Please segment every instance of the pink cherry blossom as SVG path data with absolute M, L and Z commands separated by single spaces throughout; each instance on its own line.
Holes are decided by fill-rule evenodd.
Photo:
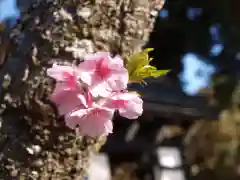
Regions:
M 79 74 L 79 70 L 74 66 L 63 66 L 55 64 L 54 63 L 51 69 L 50 67 L 47 71 L 47 75 L 55 79 L 56 81 L 64 83 L 67 87 L 71 89 L 75 89 L 78 88 L 79 83 L 78 78 Z
M 78 106 L 82 106 L 86 107 L 90 106 L 92 102 L 92 98 L 91 94 L 88 90 L 88 88 L 83 86 L 78 80 L 78 72 L 79 74 L 77 67 L 71 66 L 62 66 L 55 64 L 53 64 L 52 68 L 47 69 L 47 74 L 51 77 L 55 79 L 57 81 L 56 86 L 52 95 L 51 94 L 51 99 L 58 107 L 60 115 L 67 113 L 72 110 Z
M 53 92 L 50 98 L 53 102 L 57 105 L 60 116 L 70 112 L 78 107 L 83 107 L 81 106 L 87 107 L 91 105 L 92 101 L 91 96 L 87 91 L 85 92 L 79 88 L 77 89 L 72 89 L 62 83 L 57 83 Z
M 141 98 L 137 93 L 129 92 L 116 92 L 118 93 L 113 93 L 111 97 L 103 103 L 105 107 L 112 108 L 118 110 L 120 115 L 129 119 L 135 119 L 142 115 L 143 109 L 143 102 Z
M 77 66 L 63 66 L 55 64 L 46 71 L 48 75 L 56 80 L 56 86 L 50 98 L 57 105 L 60 115 L 65 115 L 65 121 L 67 126 L 72 129 L 76 130 L 77 134 L 90 136 L 94 137 L 103 135 L 107 135 L 112 132 L 113 128 L 112 120 L 115 112 L 117 110 L 121 116 L 131 119 L 136 119 L 143 113 L 143 102 L 139 95 L 135 93 L 131 93 L 126 90 L 129 78 L 128 71 L 124 66 L 124 62 L 120 57 L 116 56 L 112 58 L 109 52 L 98 52 L 98 53 L 87 55 L 84 61 Z
M 96 105 L 95 103 L 92 108 L 83 109 L 79 109 L 75 111 L 73 111 L 67 115 L 66 114 L 65 121 L 67 126 L 72 129 L 76 129 L 78 132 L 77 134 L 85 135 L 94 137 L 104 135 L 108 135 L 106 134 L 112 133 L 113 128 L 112 119 L 114 114 L 114 110 Z
M 88 85 L 93 96 L 99 96 L 106 97 L 110 95 L 112 91 L 117 91 L 122 90 L 127 88 L 127 84 L 129 79 L 127 70 L 124 66 L 123 60 L 119 57 L 115 56 L 117 57 L 112 58 L 108 52 L 100 52 L 93 54 L 85 57 L 85 61 L 79 64 L 80 77 L 82 81 Z

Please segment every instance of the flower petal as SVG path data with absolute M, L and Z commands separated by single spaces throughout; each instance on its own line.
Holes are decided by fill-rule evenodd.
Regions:
M 119 109 L 119 113 L 120 115 L 129 119 L 136 119 L 140 116 L 142 115 L 143 111 L 142 102 L 137 102 L 137 103 L 133 101 L 131 101 L 127 104 L 129 105 L 125 108 L 121 108 Z
M 76 128 L 80 123 L 81 125 L 81 121 L 83 121 L 85 115 L 86 116 L 88 112 L 88 110 L 86 109 L 78 109 L 78 110 L 71 112 L 65 116 L 65 122 L 68 127 L 72 129 L 76 129 Z
M 90 89 L 90 91 L 94 97 L 100 96 L 101 97 L 107 97 L 112 93 L 111 89 L 112 90 L 109 86 L 109 84 L 105 81 L 104 81 L 100 83 L 95 85 L 96 86 L 92 86 Z
M 123 59 L 119 56 L 116 56 L 113 58 L 112 59 L 109 63 L 109 65 L 112 69 L 116 69 L 116 70 L 120 68 L 123 68 L 124 67 L 124 63 Z
M 88 103 L 84 93 L 85 92 L 70 89 L 62 83 L 57 83 L 53 93 L 52 94 L 50 98 L 53 102 L 57 105 L 60 116 L 70 112 L 76 108 L 82 106 L 87 107 L 91 100 L 90 99 Z
M 118 56 L 115 56 L 113 59 L 108 52 L 97 52 L 99 53 L 92 54 L 85 57 L 85 61 L 79 64 L 80 75 L 80 79 L 89 86 L 91 92 L 96 98 L 96 96 L 100 96 L 104 97 L 108 96 L 110 92 L 115 91 L 119 91 L 127 88 L 127 84 L 129 79 L 128 71 L 127 70 L 124 66 L 123 60 Z
M 123 90 L 127 88 L 127 85 L 129 80 L 129 76 L 127 71 L 124 67 L 124 69 L 121 69 L 117 72 L 112 74 L 112 75 L 107 81 L 109 85 L 113 91 L 118 91 Z
M 79 116 L 79 121 L 74 120 L 74 122 L 78 122 L 79 128 L 79 133 L 85 135 L 94 137 L 104 135 L 111 133 L 112 133 L 112 120 L 114 113 L 114 111 L 110 109 L 98 107 L 93 107 L 95 108 L 91 108 L 84 110 L 78 110 L 70 113 L 69 117 L 75 117 L 77 118 Z
M 106 59 L 110 59 L 111 58 L 111 54 L 108 52 L 97 52 L 97 53 L 86 55 L 84 58 L 85 61 L 90 61 L 94 60 L 95 62 L 95 60 Z
M 120 115 L 129 119 L 135 119 L 142 115 L 143 109 L 143 102 L 141 98 L 138 94 L 134 93 L 124 92 L 117 92 L 119 93 L 115 93 L 107 100 L 105 100 L 104 105 L 106 107 L 118 110 Z
M 122 93 L 119 98 L 121 99 L 121 98 L 128 101 L 127 105 L 125 107 L 119 108 L 119 113 L 120 115 L 129 119 L 135 119 L 142 115 L 143 111 L 143 101 L 139 95 L 135 93 Z
M 47 69 L 47 75 L 53 78 L 58 81 L 64 81 L 65 79 L 64 75 L 63 74 L 67 72 L 68 73 L 73 75 L 74 68 L 71 66 L 62 66 L 55 64 L 53 64 L 52 68 Z

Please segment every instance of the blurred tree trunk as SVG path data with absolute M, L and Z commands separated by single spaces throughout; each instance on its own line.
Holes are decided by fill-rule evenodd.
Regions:
M 76 141 L 73 132 L 66 128 L 62 119 L 58 119 L 56 115 L 55 110 L 47 98 L 54 84 L 45 74 L 46 68 L 50 67 L 55 60 L 61 63 L 73 63 L 77 60 L 82 58 L 85 53 L 90 53 L 101 50 L 123 55 L 133 52 L 135 48 L 140 48 L 143 43 L 147 40 L 152 29 L 155 17 L 153 11 L 162 7 L 164 0 L 68 0 L 35 0 L 29 1 L 19 0 L 19 5 L 23 11 L 21 21 L 9 34 L 10 44 L 0 72 L 0 78 L 2 86 L 0 90 L 1 103 L 0 138 L 0 179 L 13 179 L 21 176 L 44 179 L 83 179 L 84 175 L 89 159 L 90 154 L 96 151 L 104 142 L 104 138 L 99 138 L 95 139 L 86 137 L 81 137 Z

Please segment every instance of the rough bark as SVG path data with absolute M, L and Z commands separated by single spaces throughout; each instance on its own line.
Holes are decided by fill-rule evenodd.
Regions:
M 95 139 L 87 137 L 81 137 L 76 141 L 74 133 L 65 127 L 63 120 L 58 118 L 55 108 L 48 99 L 48 96 L 54 86 L 54 82 L 47 77 L 45 73 L 46 69 L 56 60 L 60 63 L 74 63 L 81 58 L 84 54 L 102 50 L 118 54 L 123 55 L 133 52 L 135 48 L 140 48 L 143 42 L 147 40 L 153 26 L 154 18 L 151 14 L 154 9 L 160 9 L 163 4 L 163 0 L 73 0 L 38 0 L 28 1 L 28 5 L 23 1 L 19 0 L 23 14 L 20 23 L 10 32 L 11 42 L 9 48 L 0 72 L 0 81 L 3 86 L 0 90 L 1 105 L 0 148 L 0 179 L 19 179 L 22 175 L 28 179 L 83 179 L 89 160 L 90 155 L 96 151 L 104 142 L 104 138 L 99 138 Z

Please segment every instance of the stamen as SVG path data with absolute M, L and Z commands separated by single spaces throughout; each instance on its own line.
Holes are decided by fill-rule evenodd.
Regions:
M 104 59 L 102 58 L 98 63 L 96 68 L 96 72 L 98 75 L 102 80 L 107 78 L 109 75 L 111 71 L 107 65 L 105 64 L 104 63 Z
M 75 82 L 75 76 L 70 74 L 71 73 L 65 72 L 63 72 L 63 76 L 65 77 L 66 83 L 69 87 L 75 88 L 76 83 Z
M 113 100 L 113 102 L 112 103 L 118 108 L 122 107 L 127 105 L 127 101 L 125 100 Z

